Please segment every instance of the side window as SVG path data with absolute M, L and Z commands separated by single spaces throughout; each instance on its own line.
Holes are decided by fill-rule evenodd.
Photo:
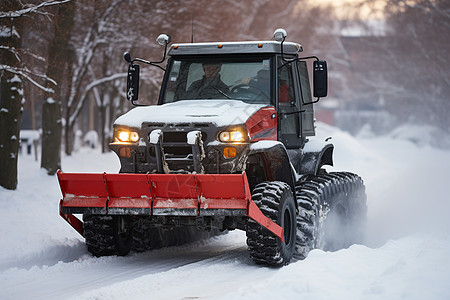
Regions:
M 175 94 L 177 89 L 178 80 L 180 71 L 180 61 L 173 61 L 173 65 L 171 69 L 167 83 L 165 97 L 165 103 L 172 102 L 174 101 Z
M 280 105 L 283 103 L 289 103 L 289 104 L 293 102 L 295 103 L 294 91 L 294 85 L 292 73 L 291 68 L 291 64 L 287 64 L 280 69 L 279 70 L 279 88 L 278 93 L 279 93 L 278 97 Z

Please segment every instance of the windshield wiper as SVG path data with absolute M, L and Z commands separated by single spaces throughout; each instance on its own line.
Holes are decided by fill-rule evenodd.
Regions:
M 216 87 L 213 88 L 228 99 L 232 99 L 232 98 L 222 91 L 220 90 Z

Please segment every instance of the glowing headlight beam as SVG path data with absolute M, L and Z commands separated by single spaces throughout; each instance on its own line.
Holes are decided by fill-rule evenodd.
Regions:
M 239 130 L 234 130 L 232 131 L 224 131 L 219 134 L 219 140 L 222 142 L 244 142 L 245 140 L 244 134 Z
M 123 142 L 137 142 L 139 139 L 139 134 L 136 132 L 130 131 L 126 131 L 122 130 L 124 131 L 118 131 L 117 133 L 117 137 L 118 141 Z

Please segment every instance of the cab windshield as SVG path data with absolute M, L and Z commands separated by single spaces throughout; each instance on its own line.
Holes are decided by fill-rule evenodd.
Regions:
M 182 59 L 172 58 L 167 71 L 166 83 L 163 87 L 161 100 L 161 104 L 173 102 L 181 100 L 206 99 L 226 99 L 239 100 L 251 103 L 265 103 L 270 104 L 271 87 L 270 80 L 270 59 L 234 60 L 202 60 Z

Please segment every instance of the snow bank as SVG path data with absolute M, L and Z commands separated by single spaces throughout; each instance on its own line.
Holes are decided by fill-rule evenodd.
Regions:
M 417 132 L 421 136 L 431 128 L 404 127 L 395 131 L 402 134 L 391 134 L 379 137 L 368 135 L 363 138 L 356 139 L 347 133 L 319 122 L 316 139 L 325 139 L 332 136 L 331 142 L 335 145 L 334 157 L 335 167 L 328 170 L 340 170 L 353 172 L 359 174 L 364 180 L 368 197 L 368 213 L 367 244 L 371 246 L 381 246 L 387 239 L 398 238 L 416 232 L 432 232 L 437 229 L 449 232 L 450 228 L 450 222 L 447 218 L 450 214 L 450 201 L 446 200 L 450 191 L 447 187 L 450 180 L 450 153 L 444 150 L 433 148 L 423 140 L 420 144 L 413 140 L 404 138 L 408 132 Z
M 146 299 L 155 295 L 160 299 L 244 299 L 248 300 L 273 299 L 401 299 L 448 299 L 450 292 L 446 287 L 446 278 L 449 273 L 449 260 L 442 261 L 450 252 L 450 236 L 431 237 L 418 235 L 387 242 L 382 248 L 373 249 L 360 245 L 332 253 L 314 249 L 306 260 L 294 263 L 279 269 L 254 266 L 246 258 L 245 249 L 240 248 L 218 257 L 210 258 L 161 273 L 149 274 L 133 280 L 126 280 L 78 295 L 75 299 L 122 299 L 130 297 L 134 299 Z M 239 236 L 226 237 L 230 244 Z
M 448 259 L 443 265 L 441 259 L 450 253 L 449 236 L 438 237 L 416 236 L 411 236 L 395 241 L 390 241 L 381 248 L 373 249 L 360 245 L 355 245 L 347 249 L 332 253 L 327 253 L 320 250 L 313 250 L 305 261 L 292 264 L 282 269 L 263 281 L 249 286 L 242 287 L 237 291 L 227 295 L 222 299 L 292 299 L 293 295 L 298 299 L 409 299 L 448 299 L 450 292 L 445 286 L 445 280 L 441 275 L 450 275 Z
M 18 187 L 15 192 L 0 188 L 0 227 L 3 231 L 0 249 L 0 271 L 11 267 L 28 268 L 32 266 L 52 265 L 60 261 L 68 262 L 80 257 L 80 253 L 86 253 L 84 241 L 58 214 L 59 201 L 62 197 L 56 175 L 48 176 L 45 171 L 40 169 L 40 163 L 35 161 L 31 156 L 21 155 L 19 159 L 19 174 Z M 101 155 L 99 150 L 84 149 L 76 154 L 78 158 L 68 157 L 63 157 L 62 161 L 63 171 L 72 172 L 94 172 L 103 171 L 117 173 L 120 166 L 114 154 Z
M 427 125 L 423 125 L 407 124 L 398 127 L 393 130 L 388 136 L 394 139 L 399 140 L 405 140 L 410 141 L 420 147 L 431 146 L 437 148 L 446 149 L 450 149 L 450 135 L 442 129 L 433 126 Z

